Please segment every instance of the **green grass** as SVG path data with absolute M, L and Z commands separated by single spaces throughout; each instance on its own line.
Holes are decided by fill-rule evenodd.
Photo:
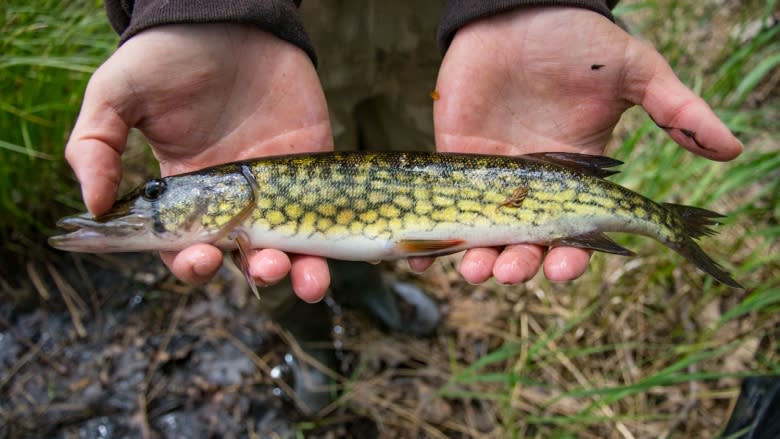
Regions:
M 537 277 L 524 289 L 489 284 L 482 293 L 511 307 L 496 324 L 500 331 L 475 330 L 463 336 L 455 325 L 443 327 L 438 341 L 399 341 L 389 335 L 379 343 L 391 343 L 428 368 L 418 381 L 436 383 L 436 395 L 456 408 L 476 401 L 487 406 L 501 437 L 627 437 L 625 430 L 637 437 L 714 435 L 723 424 L 741 376 L 780 372 L 780 245 L 780 147 L 780 103 L 777 89 L 768 88 L 780 65 L 780 26 L 755 27 L 778 7 L 774 0 L 684 2 L 658 1 L 622 1 L 619 11 L 637 33 L 655 43 L 685 82 L 699 91 L 747 147 L 745 153 L 733 163 L 713 163 L 680 149 L 638 109 L 626 114 L 609 153 L 626 162 L 614 180 L 652 198 L 710 208 L 729 214 L 717 237 L 702 239 L 703 248 L 725 264 L 748 289 L 739 291 L 723 287 L 683 262 L 679 256 L 646 239 L 620 236 L 620 242 L 640 254 L 634 259 L 595 255 L 589 273 L 577 282 L 557 286 Z M 117 43 L 98 2 L 13 1 L 4 3 L 0 28 L 0 204 L 0 236 L 6 248 L 22 252 L 22 243 L 39 239 L 66 207 L 82 208 L 77 185 L 61 155 L 76 114 L 88 76 L 111 52 Z M 356 369 L 345 404 L 390 426 L 409 424 L 388 407 L 399 408 L 392 380 L 384 390 L 372 367 Z M 476 293 L 461 280 L 446 280 L 453 283 L 448 303 Z M 449 424 L 435 423 L 430 428 L 447 432 L 463 413 L 455 410 Z M 476 345 L 489 347 L 485 355 L 475 355 Z M 397 375 L 407 379 L 412 372 L 406 369 Z M 365 385 L 374 398 L 363 398 Z M 381 407 L 375 402 L 387 394 Z
M 716 163 L 696 157 L 677 146 L 639 110 L 633 110 L 624 118 L 610 154 L 626 162 L 614 180 L 654 199 L 706 207 L 729 214 L 717 237 L 703 240 L 703 247 L 730 268 L 747 288 L 744 292 L 723 287 L 681 261 L 678 256 L 645 239 L 625 236 L 619 241 L 640 253 L 641 262 L 614 281 L 609 277 L 628 261 L 597 255 L 588 276 L 563 288 L 538 279 L 537 288 L 546 294 L 541 299 L 528 293 L 523 299 L 549 310 L 566 303 L 572 314 L 567 319 L 522 310 L 517 322 L 537 318 L 541 332 L 510 337 L 502 346 L 469 365 L 457 365 L 439 394 L 445 398 L 494 401 L 501 409 L 501 429 L 506 437 L 627 437 L 627 431 L 638 437 L 711 437 L 725 425 L 730 400 L 735 397 L 740 377 L 780 372 L 780 226 L 780 150 L 778 146 L 780 106 L 778 89 L 762 89 L 772 77 L 776 80 L 780 63 L 780 26 L 749 27 L 747 23 L 770 22 L 767 15 L 777 7 L 775 1 L 734 3 L 655 1 L 651 2 L 622 2 L 621 12 L 629 23 L 641 23 L 638 33 L 654 42 L 686 83 L 693 86 L 746 145 L 745 153 L 732 163 Z M 722 10 L 731 6 L 737 16 L 724 17 Z
M 111 29 L 99 2 L 82 0 L 70 2 L 44 0 L 32 2 L 13 0 L 0 6 L 0 113 L 0 208 L 5 214 L 0 217 L 0 235 L 4 249 L 19 249 L 18 242 L 42 241 L 42 232 L 50 228 L 65 206 L 81 206 L 78 187 L 62 157 L 65 143 L 80 106 L 82 94 L 90 75 L 99 64 L 108 57 L 117 44 L 117 38 Z

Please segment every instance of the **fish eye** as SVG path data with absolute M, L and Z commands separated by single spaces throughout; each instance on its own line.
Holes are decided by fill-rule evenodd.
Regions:
M 149 201 L 155 201 L 164 193 L 166 188 L 166 184 L 163 180 L 159 179 L 154 179 L 156 180 L 151 180 L 144 185 L 142 197 L 146 200 Z

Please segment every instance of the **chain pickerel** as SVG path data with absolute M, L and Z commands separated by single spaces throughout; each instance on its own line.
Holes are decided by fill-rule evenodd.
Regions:
M 358 261 L 392 260 L 406 257 L 449 254 L 473 247 L 490 247 L 521 243 L 578 247 L 622 255 L 634 254 L 608 238 L 605 232 L 627 232 L 655 238 L 725 285 L 740 288 L 739 284 L 698 246 L 694 239 L 715 233 L 711 228 L 722 215 L 701 208 L 656 202 L 605 179 L 622 162 L 606 157 L 567 153 L 540 153 L 514 157 L 416 152 L 361 153 L 356 151 L 271 157 L 225 164 L 194 172 L 151 180 L 117 200 L 110 211 L 95 218 L 87 213 L 61 219 L 57 225 L 71 232 L 50 238 L 49 243 L 58 249 L 82 252 L 120 252 L 158 250 L 179 250 L 196 243 L 209 243 L 245 255 L 249 248 L 276 248 L 287 252 Z

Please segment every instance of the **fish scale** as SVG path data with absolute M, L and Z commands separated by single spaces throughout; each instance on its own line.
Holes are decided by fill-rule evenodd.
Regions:
M 600 189 L 606 182 L 595 177 L 574 176 L 566 169 L 541 161 L 522 163 L 492 156 L 453 156 L 437 154 L 421 154 L 410 155 L 371 153 L 360 155 L 337 153 L 320 162 L 312 162 L 309 157 L 294 159 L 285 167 L 277 167 L 272 163 L 256 163 L 251 168 L 259 187 L 257 207 L 251 218 L 251 224 L 289 234 L 318 235 L 334 238 L 363 233 L 372 238 L 388 239 L 402 231 L 430 231 L 435 224 L 456 223 L 460 226 L 514 225 L 520 223 L 536 225 L 558 219 L 565 215 L 581 217 L 600 214 L 611 208 L 613 215 L 647 218 L 655 212 L 659 223 L 661 211 L 654 202 L 613 185 Z M 517 187 L 528 187 L 528 192 L 519 209 L 501 205 Z M 303 207 L 317 205 L 302 216 Z M 637 210 L 646 214 L 637 216 Z
M 326 153 L 272 157 L 226 164 L 196 172 L 153 180 L 117 201 L 110 212 L 97 218 L 84 214 L 63 219 L 59 224 L 74 231 L 49 239 L 54 247 L 75 251 L 179 250 L 198 242 L 211 243 L 225 249 L 276 248 L 284 251 L 349 260 L 389 260 L 403 257 L 446 254 L 469 248 L 523 243 L 574 246 L 624 255 L 632 254 L 609 239 L 604 232 L 626 232 L 649 236 L 668 246 L 723 283 L 736 287 L 740 285 L 702 250 L 693 239 L 710 234 L 720 214 L 697 208 L 656 202 L 605 179 L 620 162 L 606 157 L 567 153 L 543 153 L 514 157 L 460 154 L 391 152 L 381 153 L 333 152 Z

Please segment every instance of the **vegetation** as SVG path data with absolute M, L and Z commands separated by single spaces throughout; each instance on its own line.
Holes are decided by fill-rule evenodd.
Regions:
M 42 232 L 52 225 L 65 206 L 81 208 L 78 188 L 62 157 L 65 143 L 80 106 L 82 94 L 91 73 L 115 48 L 117 40 L 106 19 L 100 2 L 84 0 L 69 2 L 42 0 L 32 2 L 12 0 L 0 6 L 0 120 L 0 208 L 5 214 L 0 217 L 0 236 L 5 250 L 25 251 L 19 242 L 41 241 Z
M 780 153 L 777 142 L 780 136 L 780 26 L 776 1 L 681 2 L 677 1 L 623 1 L 616 12 L 634 34 L 654 42 L 685 82 L 695 88 L 745 144 L 745 153 L 732 163 L 715 163 L 692 155 L 676 145 L 639 109 L 630 110 L 619 126 L 608 154 L 626 162 L 612 179 L 654 199 L 705 207 L 728 214 L 717 237 L 701 240 L 706 251 L 719 257 L 747 288 L 743 291 L 731 289 L 711 281 L 676 255 L 645 238 L 622 237 L 621 243 L 639 252 L 639 257 L 630 260 L 595 254 L 589 274 L 567 285 L 550 284 L 539 276 L 521 289 L 496 285 L 471 288 L 453 274 L 455 262 L 428 276 L 428 290 L 443 290 L 440 296 L 450 304 L 449 320 L 436 348 L 391 344 L 405 356 L 426 365 L 418 376 L 439 390 L 432 395 L 411 402 L 397 397 L 393 379 L 386 387 L 364 374 L 349 381 L 346 402 L 371 414 L 378 401 L 391 401 L 390 412 L 402 418 L 403 432 L 418 431 L 435 438 L 458 432 L 475 437 L 491 432 L 497 437 L 715 437 L 724 426 L 744 375 L 780 374 Z M 372 350 L 363 343 L 354 349 L 362 353 Z M 371 405 L 364 400 L 371 393 Z
M 478 287 L 468 285 L 453 271 L 457 258 L 442 258 L 419 282 L 447 306 L 447 318 L 436 339 L 406 339 L 382 333 L 358 322 L 360 336 L 344 340 L 344 349 L 360 355 L 354 374 L 341 383 L 343 393 L 336 406 L 373 418 L 385 431 L 407 436 L 445 437 L 449 435 L 512 437 L 712 437 L 724 426 L 742 376 L 780 373 L 780 150 L 780 26 L 777 0 L 678 2 L 672 0 L 622 1 L 617 11 L 632 32 L 655 43 L 685 82 L 702 94 L 746 146 L 745 153 L 733 163 L 715 163 L 696 157 L 678 147 L 638 109 L 630 111 L 621 123 L 608 153 L 626 163 L 614 180 L 657 200 L 694 205 L 730 213 L 718 236 L 702 240 L 703 248 L 725 264 L 747 289 L 734 290 L 715 283 L 672 252 L 647 239 L 622 237 L 622 243 L 640 254 L 633 260 L 595 254 L 589 273 L 576 282 L 563 285 L 549 283 L 540 276 L 520 288 L 489 283 Z M 108 56 L 117 42 L 97 2 L 37 0 L 33 2 L 9 1 L 3 7 L 0 40 L 0 183 L 0 236 L 6 249 L 20 254 L 32 243 L 43 242 L 43 233 L 66 207 L 81 208 L 76 183 L 61 156 L 89 74 Z M 302 434 L 340 422 L 336 416 L 299 425 Z

